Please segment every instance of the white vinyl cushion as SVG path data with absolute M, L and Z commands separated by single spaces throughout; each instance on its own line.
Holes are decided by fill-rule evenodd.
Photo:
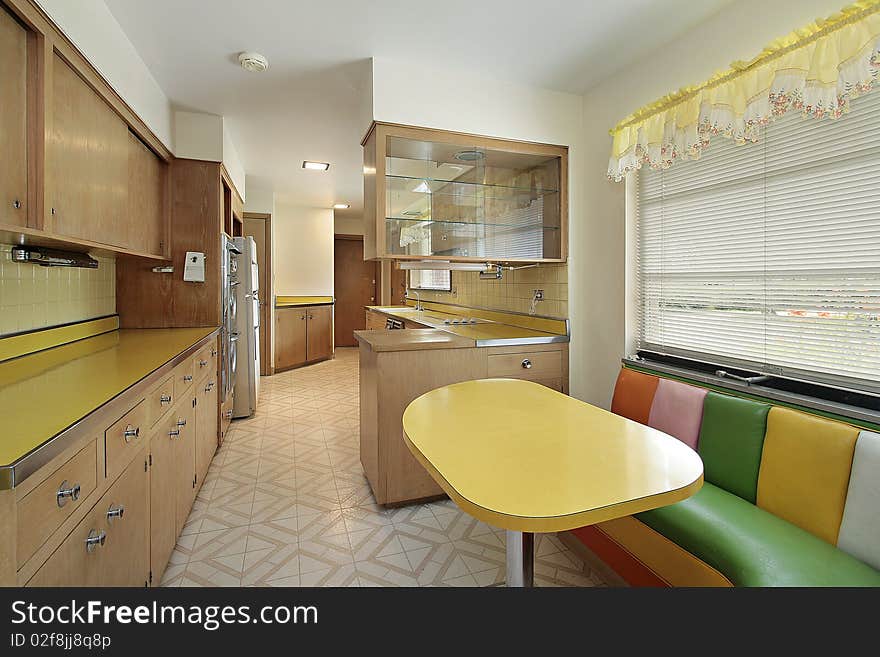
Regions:
M 859 436 L 856 445 L 844 512 L 838 539 L 838 547 L 880 571 L 880 434 L 862 430 Z

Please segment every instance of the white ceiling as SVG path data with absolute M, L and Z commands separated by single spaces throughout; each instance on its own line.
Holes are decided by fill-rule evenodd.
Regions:
M 110 9 L 173 104 L 183 109 L 222 115 L 249 176 L 261 186 L 274 189 L 280 201 L 327 208 L 335 202 L 350 202 L 352 217 L 362 209 L 361 152 L 359 144 L 366 127 L 358 116 L 361 99 L 367 92 L 368 59 L 373 56 L 436 64 L 454 70 L 467 70 L 513 82 L 579 94 L 686 31 L 732 0 L 438 0 L 432 3 L 415 0 L 149 0 L 105 0 Z M 247 73 L 237 66 L 237 53 L 255 49 L 270 58 L 270 70 L 261 74 Z M 331 171 L 323 174 L 300 169 L 304 159 L 332 162 Z

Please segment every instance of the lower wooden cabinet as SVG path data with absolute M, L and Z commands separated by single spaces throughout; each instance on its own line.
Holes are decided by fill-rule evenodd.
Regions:
M 216 377 L 212 376 L 198 383 L 196 393 L 196 434 L 195 443 L 196 458 L 195 472 L 197 483 L 196 489 L 203 483 L 218 446 L 218 387 Z
M 144 586 L 148 584 L 150 567 L 150 519 L 148 511 L 148 457 L 144 449 L 139 456 L 135 458 L 118 479 L 105 493 L 86 516 L 76 526 L 68 537 L 36 573 L 27 585 L 43 587 L 74 586 Z
M 329 305 L 321 306 L 301 306 L 276 309 L 275 347 L 275 370 L 282 370 L 333 357 L 333 307 Z

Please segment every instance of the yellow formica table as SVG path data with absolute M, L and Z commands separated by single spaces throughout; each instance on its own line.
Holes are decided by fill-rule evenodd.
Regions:
M 702 487 L 703 463 L 695 451 L 673 437 L 529 381 L 504 379 L 488 379 L 454 384 L 433 390 L 415 399 L 403 413 L 405 444 L 443 489 L 465 512 L 487 523 L 507 530 L 507 580 L 509 587 L 533 585 L 534 533 L 564 531 L 652 509 L 688 498 Z

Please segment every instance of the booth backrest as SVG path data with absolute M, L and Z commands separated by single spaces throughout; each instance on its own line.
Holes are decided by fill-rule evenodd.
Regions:
M 880 434 L 860 430 L 848 424 L 792 409 L 715 392 L 677 381 L 623 368 L 617 382 L 612 403 L 612 412 L 671 434 L 697 450 L 703 460 L 705 480 L 736 495 L 842 549 L 880 570 Z

